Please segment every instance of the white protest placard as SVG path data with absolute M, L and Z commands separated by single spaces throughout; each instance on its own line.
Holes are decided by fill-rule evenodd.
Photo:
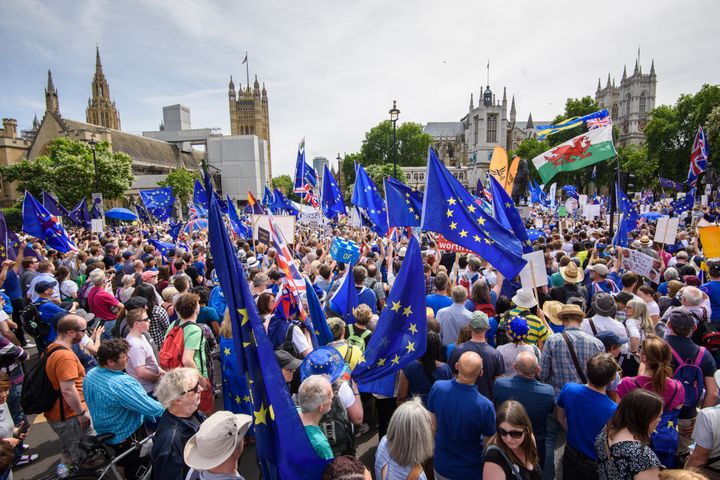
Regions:
M 295 217 L 291 215 L 273 215 L 273 223 L 281 232 L 287 244 L 294 243 L 295 223 Z M 258 228 L 260 227 L 269 232 L 271 231 L 269 224 L 269 215 L 252 215 L 253 236 L 254 240 L 258 238 Z
M 521 284 L 523 288 L 531 288 L 544 286 L 548 284 L 548 280 L 545 266 L 544 253 L 541 251 L 534 251 L 534 252 L 523 254 L 523 258 L 528 262 L 520 273 Z
M 579 196 L 578 202 L 581 207 L 582 207 L 588 203 L 587 201 L 588 199 L 588 195 L 582 194 Z
M 600 205 L 596 204 L 586 204 L 583 211 L 583 215 L 586 220 L 591 220 L 600 216 Z
M 637 250 L 623 249 L 623 257 L 622 262 L 623 268 L 627 271 L 632 271 L 647 278 L 654 283 L 659 283 L 660 277 L 660 270 L 662 266 L 661 260 L 653 258 L 651 256 Z
M 571 214 L 577 209 L 579 205 L 577 200 L 571 197 L 566 200 L 565 205 L 566 209 L 569 214 Z
M 92 219 L 91 222 L 91 229 L 92 233 L 103 233 L 104 229 L 104 221 L 101 217 L 100 219 Z
M 708 206 L 708 195 L 704 194 L 702 195 L 701 196 L 701 205 L 704 206 Z
M 658 219 L 655 233 L 654 242 L 672 246 L 675 242 L 679 224 L 679 217 L 675 217 L 663 216 Z
M 536 230 L 537 229 L 542 229 L 544 225 L 543 219 L 541 218 L 535 218 L 534 222 Z

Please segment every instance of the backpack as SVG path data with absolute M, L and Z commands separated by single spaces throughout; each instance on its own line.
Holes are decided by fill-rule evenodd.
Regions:
M 67 348 L 62 346 L 58 346 L 51 351 L 41 354 L 40 358 L 37 363 L 33 366 L 25 376 L 23 381 L 20 402 L 24 412 L 27 414 L 40 414 L 51 410 L 60 396 L 60 390 L 54 388 L 47 374 L 46 369 L 47 361 L 51 355 L 60 350 L 67 350 Z M 60 406 L 61 419 L 65 420 L 63 405 L 61 401 Z
M 349 346 L 355 346 L 359 348 L 361 352 L 365 353 L 366 345 L 365 339 L 372 333 L 369 329 L 364 329 L 363 333 L 357 336 L 353 325 L 349 325 L 348 330 L 350 335 L 346 340 Z
M 201 328 L 192 322 L 188 322 L 180 327 L 180 320 L 176 320 L 167 335 L 158 354 L 160 367 L 166 371 L 183 366 L 182 359 L 184 351 L 184 331 L 187 326 L 194 325 Z
M 293 321 L 288 327 L 283 343 L 274 348 L 277 350 L 283 350 L 289 353 L 294 357 L 298 359 L 302 360 L 302 355 L 297 350 L 293 342 L 293 327 L 297 324 Z
M 336 457 L 343 455 L 348 455 L 355 456 L 355 438 L 351 423 L 348 417 L 347 412 L 338 394 L 339 387 L 333 386 L 334 395 L 331 406 L 331 410 L 322 417 L 319 423 L 319 427 L 327 438 L 334 455 Z
M 700 345 L 704 347 L 714 354 L 720 350 L 720 322 L 708 321 L 702 321 L 699 325 L 696 331 Z
M 678 421 L 680 410 L 676 409 L 671 411 L 663 410 L 659 424 L 651 435 L 651 446 L 661 463 L 667 468 L 674 468 L 676 465 L 676 457 L 678 446 Z M 674 390 L 670 399 L 665 405 L 671 405 L 679 389 L 678 385 L 674 383 Z M 642 388 L 635 378 L 631 379 L 638 389 Z
M 31 303 L 24 307 L 20 314 L 22 325 L 25 332 L 36 338 L 44 339 L 50 334 L 51 328 L 49 324 L 42 319 L 39 310 L 39 306 L 43 303 L 42 299 L 36 303 Z
M 678 365 L 673 374 L 673 378 L 679 381 L 683 385 L 685 393 L 684 407 L 694 407 L 698 405 L 704 396 L 704 375 L 702 370 L 699 366 L 706 350 L 704 347 L 700 347 L 698 354 L 694 361 L 691 360 L 683 361 L 674 349 L 671 346 L 672 355 Z
M 77 294 L 77 300 L 79 304 L 79 308 L 80 308 L 88 312 L 92 311 L 91 310 L 89 304 L 88 294 L 90 289 L 93 285 L 88 282 L 82 284 L 79 288 Z

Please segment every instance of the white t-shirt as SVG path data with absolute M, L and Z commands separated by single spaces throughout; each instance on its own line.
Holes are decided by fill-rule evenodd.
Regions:
M 652 300 L 651 302 L 647 303 L 646 303 L 649 316 L 657 315 L 659 318 L 660 314 L 660 309 L 656 301 Z
M 130 347 L 128 354 L 128 362 L 126 368 L 126 372 L 140 383 L 146 392 L 150 393 L 154 391 L 157 382 L 148 381 L 139 377 L 136 372 L 137 367 L 144 367 L 154 373 L 159 373 L 159 367 L 151 346 L 145 337 L 141 335 L 139 338 L 128 334 L 125 338 Z
M 338 390 L 338 395 L 344 406 L 347 409 L 355 403 L 356 399 L 355 395 L 353 391 L 348 382 L 343 381 L 340 386 Z
M 301 328 L 295 325 L 291 328 L 293 328 L 292 341 L 293 345 L 299 354 L 300 354 L 310 348 L 306 338 Z
M 77 283 L 71 280 L 64 280 L 60 286 L 60 291 L 61 297 L 74 297 L 78 290 L 78 286 Z
M 700 446 L 709 450 L 709 458 L 720 456 L 720 407 L 715 406 L 702 409 L 698 414 L 695 427 L 692 436 L 693 440 Z M 720 461 L 710 465 L 717 468 Z
M 628 335 L 625 326 L 620 322 L 612 318 L 599 315 L 592 316 L 592 321 L 598 334 L 603 331 L 611 331 L 617 334 L 621 338 L 628 338 Z M 592 329 L 589 318 L 585 318 L 582 322 L 580 328 L 588 334 L 592 336 L 596 335 Z M 621 353 L 627 353 L 627 343 L 621 347 Z

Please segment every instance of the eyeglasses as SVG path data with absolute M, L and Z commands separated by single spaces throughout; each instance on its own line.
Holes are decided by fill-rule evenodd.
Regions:
M 80 333 L 85 333 L 87 330 L 87 328 L 83 328 L 85 329 L 74 329 L 72 330 Z
M 200 380 L 198 380 L 197 384 L 192 388 L 188 390 L 184 391 L 183 391 L 182 395 L 185 395 L 192 392 L 193 393 L 200 393 L 202 390 L 202 388 L 200 384 Z
M 497 429 L 498 434 L 502 437 L 508 437 L 508 436 L 514 439 L 518 439 L 522 437 L 525 433 L 524 430 L 512 430 L 508 431 L 501 428 Z
M 142 322 L 150 322 L 149 317 L 144 317 L 142 318 L 137 320 L 137 321 Z

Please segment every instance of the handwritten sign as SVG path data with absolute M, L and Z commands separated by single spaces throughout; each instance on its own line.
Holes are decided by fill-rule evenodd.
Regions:
M 586 204 L 583 209 L 583 215 L 587 220 L 591 220 L 600 216 L 600 204 Z
M 440 250 L 456 252 L 461 253 L 475 253 L 446 239 L 442 235 L 438 235 L 437 242 L 438 247 Z
M 660 278 L 660 270 L 662 266 L 661 260 L 653 258 L 651 256 L 637 250 L 623 249 L 622 254 L 623 255 L 622 264 L 623 268 L 627 271 L 632 271 L 647 278 L 654 283 L 659 283 Z
M 658 219 L 657 224 L 654 242 L 672 246 L 675 242 L 679 224 L 679 217 L 675 217 L 663 216 Z
M 520 279 L 523 288 L 531 288 L 544 286 L 548 284 L 548 279 L 545 267 L 544 253 L 541 251 L 534 251 L 534 252 L 523 254 L 523 258 L 528 262 L 524 268 L 520 271 Z

